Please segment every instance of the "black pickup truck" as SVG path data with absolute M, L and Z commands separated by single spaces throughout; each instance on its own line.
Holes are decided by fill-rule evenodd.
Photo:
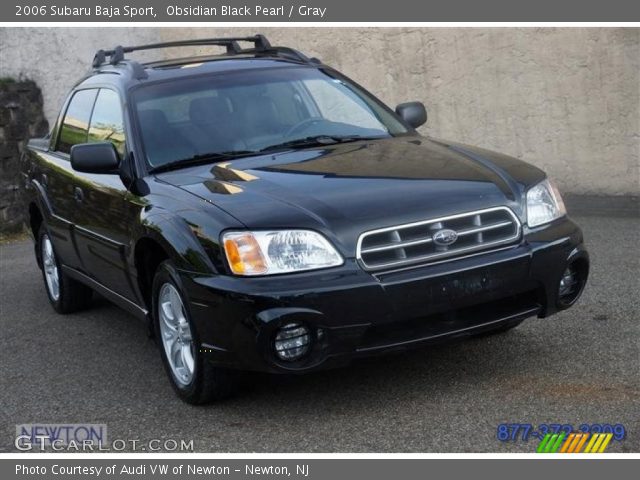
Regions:
M 402 103 L 393 111 L 359 85 L 317 59 L 290 48 L 272 46 L 264 36 L 197 40 L 99 50 L 90 72 L 73 87 L 49 136 L 31 141 L 22 162 L 26 183 L 25 202 L 48 297 L 55 311 L 66 314 L 89 306 L 94 290 L 146 322 L 157 340 L 172 386 L 185 401 L 201 404 L 230 394 L 242 369 L 296 374 L 341 365 L 357 357 L 396 351 L 457 337 L 509 330 L 530 316 L 547 317 L 574 304 L 587 281 L 589 262 L 580 228 L 567 217 L 559 191 L 540 169 L 502 154 L 422 136 L 414 129 L 426 122 L 427 112 L 420 102 Z M 175 46 L 224 47 L 222 54 L 139 63 L 124 56 L 130 52 Z

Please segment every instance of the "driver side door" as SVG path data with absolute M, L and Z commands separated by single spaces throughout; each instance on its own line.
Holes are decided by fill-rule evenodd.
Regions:
M 127 190 L 117 174 L 95 174 L 75 172 L 74 197 L 76 205 L 74 220 L 75 225 L 74 234 L 83 273 L 113 292 L 133 302 L 137 300 L 137 289 L 135 283 L 135 275 L 128 263 L 127 259 L 131 248 L 132 226 L 137 224 L 141 210 L 144 206 L 144 201 Z M 123 109 L 119 93 L 114 90 L 101 88 L 98 93 L 89 124 L 88 143 L 111 141 L 122 158 L 127 154 Z

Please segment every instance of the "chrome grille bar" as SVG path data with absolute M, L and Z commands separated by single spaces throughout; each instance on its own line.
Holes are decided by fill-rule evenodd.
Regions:
M 433 241 L 432 238 L 424 238 L 424 239 L 412 241 L 394 243 L 394 244 L 378 247 L 373 247 L 361 250 L 361 253 L 368 253 L 377 252 L 396 249 L 401 248 L 418 245 L 431 242 Z
M 361 234 L 358 240 L 356 256 L 366 270 L 375 270 L 430 261 L 488 249 L 515 242 L 521 237 L 521 225 L 515 214 L 508 207 L 497 207 L 374 230 Z M 443 242 L 441 238 L 434 239 L 435 234 L 446 230 L 449 238 L 447 242 Z
M 513 223 L 508 221 L 504 221 L 486 225 L 482 225 L 477 227 L 461 230 L 457 232 L 458 236 L 462 236 L 477 233 L 479 233 L 500 228 L 511 225 Z M 482 242 L 481 238 L 479 241 Z

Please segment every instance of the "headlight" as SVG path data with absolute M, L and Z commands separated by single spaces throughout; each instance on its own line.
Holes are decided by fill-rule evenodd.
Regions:
M 558 190 L 554 183 L 547 179 L 532 187 L 527 193 L 527 222 L 529 227 L 535 227 L 552 221 L 565 215 L 566 211 L 564 203 Z
M 227 232 L 223 234 L 222 239 L 227 260 L 231 269 L 234 274 L 246 276 L 279 274 L 338 266 L 343 264 L 343 259 L 331 244 L 321 235 L 313 231 L 301 230 L 279 230 L 281 231 Z

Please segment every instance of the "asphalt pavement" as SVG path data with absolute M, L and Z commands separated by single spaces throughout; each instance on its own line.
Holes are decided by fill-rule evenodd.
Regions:
M 68 316 L 57 315 L 49 306 L 30 240 L 0 245 L 0 451 L 13 451 L 17 423 L 107 423 L 109 439 L 161 439 L 192 440 L 196 451 L 216 452 L 534 452 L 539 441 L 500 442 L 495 435 L 500 423 L 552 424 L 623 424 L 628 432 L 626 440 L 609 444 L 608 452 L 640 452 L 640 222 L 637 217 L 583 216 L 574 218 L 583 228 L 592 260 L 591 277 L 583 297 L 574 308 L 547 319 L 531 319 L 506 334 L 433 347 L 399 355 L 363 360 L 343 369 L 296 377 L 251 375 L 239 395 L 222 403 L 197 407 L 182 403 L 168 384 L 155 343 L 148 339 L 143 324 L 104 300 L 96 299 L 93 309 Z

